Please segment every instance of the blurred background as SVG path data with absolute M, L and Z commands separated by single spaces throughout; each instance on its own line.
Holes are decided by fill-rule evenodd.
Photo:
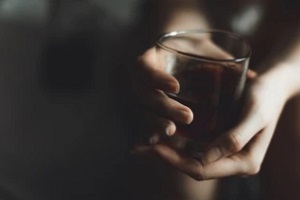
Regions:
M 124 112 L 125 101 L 119 85 L 126 89 L 129 85 L 129 79 L 125 75 L 127 67 L 131 61 L 135 47 L 127 43 L 128 39 L 137 36 L 132 32 L 142 19 L 137 17 L 140 5 L 139 1 L 129 0 L 125 1 L 121 0 L 108 1 L 104 0 L 0 0 L 0 134 L 0 199 L 114 199 L 104 197 L 118 191 L 116 195 L 125 197 L 121 190 L 115 188 L 126 165 L 128 153 L 129 139 L 124 127 L 128 122 L 123 119 L 131 114 Z

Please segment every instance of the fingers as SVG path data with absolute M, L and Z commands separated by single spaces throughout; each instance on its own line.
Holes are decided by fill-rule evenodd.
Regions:
M 247 79 L 252 80 L 256 78 L 257 76 L 257 72 L 253 71 L 255 70 L 248 69 L 247 74 Z
M 169 98 L 164 92 L 168 92 L 175 93 L 179 92 L 179 84 L 175 77 L 168 74 L 157 64 L 156 59 L 156 55 L 155 48 L 151 48 L 144 53 L 138 60 L 139 64 L 137 69 L 135 72 L 137 73 L 135 77 L 137 81 L 134 85 L 136 90 L 136 93 L 140 99 L 142 103 L 146 105 L 159 115 L 174 121 L 184 123 L 189 123 L 192 121 L 193 117 L 192 111 L 187 107 Z
M 141 118 L 142 120 L 137 124 L 138 132 L 143 134 L 136 135 L 136 143 L 141 144 L 148 145 L 152 145 L 160 143 L 169 139 L 171 137 L 170 136 L 174 135 L 176 130 L 176 126 L 174 122 L 168 119 L 159 116 L 153 112 L 146 111 L 144 110 L 140 110 L 141 114 Z
M 204 180 L 204 178 L 200 177 L 202 173 L 197 171 L 201 171 L 202 166 L 201 163 L 191 158 L 187 157 L 186 157 L 167 145 L 162 144 L 158 144 L 152 146 L 138 145 L 133 149 L 132 153 L 145 156 L 151 157 L 158 160 L 158 161 L 162 161 L 167 164 L 185 173 L 198 180 Z
M 254 107 L 250 105 L 239 125 L 219 137 L 203 155 L 201 161 L 196 160 L 190 156 L 186 155 L 178 149 L 172 147 L 167 143 L 161 143 L 162 137 L 173 135 L 176 129 L 174 122 L 178 122 L 188 124 L 193 120 L 193 112 L 187 107 L 168 97 L 163 91 L 175 93 L 179 91 L 179 85 L 177 80 L 170 75 L 166 74 L 162 68 L 156 64 L 154 49 L 149 49 L 139 60 L 140 64 L 138 72 L 141 85 L 146 86 L 140 90 L 139 96 L 144 104 L 145 104 L 159 115 L 152 117 L 150 125 L 150 130 L 149 142 L 150 146 L 139 144 L 135 146 L 134 153 L 153 157 L 166 163 L 189 175 L 197 180 L 201 180 L 224 177 L 234 175 L 250 175 L 258 172 L 272 135 L 270 129 L 265 127 L 265 123 L 261 116 Z M 251 80 L 257 76 L 254 71 L 249 70 L 246 77 Z M 242 70 L 238 66 L 234 66 L 238 70 Z
M 238 126 L 234 128 L 223 134 L 218 138 L 216 140 L 205 153 L 202 157 L 203 163 L 207 164 L 215 161 L 224 157 L 227 157 L 236 153 L 242 150 L 245 146 L 256 134 L 262 130 L 265 124 L 263 119 L 259 112 L 253 107 L 252 107 L 250 111 L 246 110 L 247 113 L 241 121 Z
M 186 174 L 199 181 L 211 179 L 224 177 L 238 174 L 242 175 L 244 174 L 243 170 L 246 169 L 246 163 L 242 163 L 242 160 L 234 158 L 225 158 L 213 163 L 205 165 L 199 161 L 194 159 L 190 157 L 187 157 L 168 146 L 163 144 L 159 144 L 155 145 L 149 146 L 142 145 L 138 145 L 134 148 L 133 153 L 136 154 L 151 157 L 158 160 L 158 161 L 162 161 L 167 164 Z
M 182 123 L 187 124 L 191 123 L 193 119 L 193 114 L 190 108 L 189 108 L 170 98 L 163 92 L 159 90 L 155 90 L 151 91 L 145 91 L 140 97 L 142 102 L 152 109 L 154 111 L 160 115 L 173 121 Z
M 176 130 L 176 126 L 173 121 L 172 121 L 168 119 L 157 116 L 155 114 L 151 113 L 147 113 L 147 117 L 145 118 L 148 125 L 147 124 L 147 128 L 146 132 L 148 132 L 147 137 L 148 142 L 147 143 L 152 145 L 160 143 L 164 138 L 174 135 L 174 134 Z
M 272 137 L 272 133 L 274 128 L 270 127 L 262 131 L 258 134 L 254 136 L 248 144 L 246 148 L 234 155 L 228 157 L 224 157 L 214 162 L 206 164 L 183 154 L 166 145 L 162 144 L 153 145 L 151 146 L 139 145 L 135 147 L 133 153 L 140 155 L 147 156 L 151 157 L 164 162 L 190 176 L 196 180 L 205 180 L 226 177 L 236 175 L 244 176 L 247 175 L 254 175 L 258 173 L 260 169 L 263 160 L 270 141 Z
M 138 59 L 138 63 L 137 76 L 140 82 L 147 87 L 157 89 L 159 89 L 166 92 L 177 93 L 179 92 L 179 84 L 175 77 L 172 76 L 166 73 L 162 68 L 156 61 L 155 52 L 155 48 L 152 48 L 147 51 Z

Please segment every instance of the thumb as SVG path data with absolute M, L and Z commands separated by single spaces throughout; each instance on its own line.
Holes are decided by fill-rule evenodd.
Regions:
M 237 126 L 226 132 L 216 139 L 213 143 L 208 149 L 202 156 L 202 162 L 205 164 L 211 163 L 224 157 L 227 157 L 238 152 L 242 150 L 251 139 L 263 129 L 263 121 L 261 115 L 255 109 L 251 109 L 251 111 L 248 111 Z

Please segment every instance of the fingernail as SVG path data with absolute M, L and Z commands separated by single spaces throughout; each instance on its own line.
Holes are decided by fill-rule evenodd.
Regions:
M 216 161 L 222 157 L 223 155 L 223 154 L 220 148 L 218 147 L 213 147 L 209 149 L 202 157 L 202 161 L 204 164 L 208 164 Z
M 176 83 L 175 86 L 175 88 L 174 93 L 178 94 L 180 91 L 180 85 Z
M 186 119 L 186 124 L 190 124 L 193 120 L 193 112 L 189 111 L 184 111 L 186 116 L 188 116 Z
M 166 128 L 165 132 L 167 136 L 172 136 L 174 134 L 176 127 L 172 124 L 170 125 Z
M 178 110 L 174 110 L 172 114 L 174 115 L 177 120 L 178 121 L 185 124 L 190 124 L 193 120 L 193 113 L 190 111 L 185 109 L 182 109 Z

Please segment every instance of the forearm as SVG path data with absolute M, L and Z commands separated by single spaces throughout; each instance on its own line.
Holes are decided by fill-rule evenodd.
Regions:
M 272 68 L 268 68 L 268 70 L 263 71 L 260 76 L 260 79 L 264 81 L 273 81 L 274 85 L 278 86 L 278 91 L 283 90 L 284 94 L 287 98 L 291 98 L 295 96 L 296 95 L 300 94 L 300 39 L 296 39 L 298 40 L 294 41 L 294 45 L 289 48 L 289 51 L 282 56 L 278 55 L 276 61 L 272 63 L 273 67 Z

